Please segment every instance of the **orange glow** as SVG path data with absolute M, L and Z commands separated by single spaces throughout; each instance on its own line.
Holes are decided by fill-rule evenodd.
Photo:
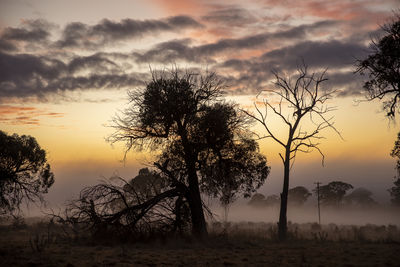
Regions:
M 235 58 L 240 59 L 246 59 L 254 57 L 258 57 L 267 52 L 269 52 L 263 49 L 255 49 L 253 50 L 246 50 L 240 51 L 240 53 L 235 52 Z
M 49 112 L 45 109 L 41 109 L 34 107 L 15 106 L 7 105 L 0 105 L 0 123 L 15 125 L 34 125 L 38 126 L 40 125 L 38 117 L 46 117 L 59 118 L 64 116 L 64 113 L 53 112 Z
M 200 3 L 198 2 L 200 1 L 192 0 L 188 0 L 184 1 L 178 0 L 153 0 L 155 3 L 159 5 L 166 10 L 167 13 L 171 15 L 182 14 L 191 14 L 194 12 L 200 12 L 205 9 L 205 5 Z

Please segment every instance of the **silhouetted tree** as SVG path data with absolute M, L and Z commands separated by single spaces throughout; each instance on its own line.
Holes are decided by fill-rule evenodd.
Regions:
M 289 184 L 290 169 L 298 152 L 310 152 L 314 149 L 321 153 L 322 158 L 325 158 L 318 146 L 319 140 L 323 138 L 319 133 L 326 128 L 331 128 L 337 132 L 332 123 L 332 118 L 326 117 L 329 112 L 334 110 L 326 105 L 326 101 L 332 97 L 333 92 L 321 89 L 322 83 L 327 80 L 325 77 L 325 71 L 320 75 L 308 73 L 307 65 L 297 69 L 298 75 L 294 78 L 281 76 L 274 71 L 276 89 L 266 90 L 266 96 L 263 100 L 264 111 L 255 103 L 256 114 L 246 112 L 249 116 L 257 121 L 263 126 L 267 133 L 263 138 L 271 138 L 283 148 L 284 154 L 279 153 L 284 166 L 283 185 L 283 190 L 281 194 L 281 206 L 279 220 L 279 236 L 280 240 L 285 240 L 287 231 L 287 208 Z M 277 124 L 271 124 L 270 117 L 276 116 L 283 124 L 277 129 L 286 131 L 286 136 L 282 137 L 278 137 L 276 132 L 272 128 Z M 307 119 L 312 128 L 306 129 Z
M 371 100 L 378 99 L 383 99 L 383 107 L 386 112 L 388 117 L 395 117 L 399 102 L 400 102 L 400 15 L 396 13 L 391 22 L 387 23 L 381 27 L 384 33 L 384 35 L 377 40 L 373 40 L 371 45 L 372 53 L 366 59 L 357 61 L 357 72 L 363 74 L 367 73 L 369 79 L 364 85 L 364 87 L 368 93 L 367 99 Z M 395 179 L 395 186 L 389 189 L 393 203 L 400 203 L 398 185 L 400 182 L 399 174 Z M 394 157 L 400 158 L 399 146 L 400 138 L 400 132 L 391 155 Z M 399 173 L 400 167 L 400 162 L 398 159 L 396 167 Z
M 255 207 L 262 207 L 266 206 L 266 199 L 264 195 L 260 193 L 257 193 L 253 195 L 248 203 L 248 205 Z
M 396 15 L 392 22 L 386 24 L 381 27 L 385 35 L 378 40 L 373 40 L 371 46 L 372 52 L 366 59 L 357 61 L 357 72 L 368 75 L 368 81 L 365 82 L 364 87 L 368 93 L 367 98 L 370 100 L 379 99 L 383 99 L 384 109 L 389 117 L 395 116 L 397 106 L 400 99 L 400 15 Z
M 0 211 L 1 215 L 11 215 L 14 211 L 18 211 L 23 200 L 30 202 L 38 201 L 43 201 L 43 194 L 47 193 L 48 189 L 54 182 L 54 176 L 50 169 L 50 165 L 47 162 L 45 150 L 41 149 L 35 138 L 30 136 L 24 135 L 20 136 L 16 134 L 8 135 L 4 132 L 0 130 Z
M 249 121 L 239 113 L 233 104 L 225 103 L 220 99 L 222 92 L 222 84 L 215 74 L 199 75 L 188 73 L 181 74 L 177 69 L 167 73 L 157 74 L 153 72 L 152 79 L 143 90 L 136 90 L 129 93 L 131 104 L 120 116 L 115 117 L 113 127 L 117 130 L 108 140 L 112 142 L 123 141 L 127 145 L 126 153 L 131 149 L 145 149 L 163 151 L 154 165 L 170 180 L 170 186 L 180 189 L 189 206 L 193 233 L 200 237 L 207 234 L 206 225 L 200 191 L 219 197 L 224 204 L 230 202 L 238 192 L 242 192 L 245 196 L 250 194 L 264 182 L 269 172 L 265 157 L 258 153 L 258 146 L 247 129 Z
M 346 204 L 353 205 L 361 207 L 370 207 L 377 204 L 377 203 L 372 197 L 373 193 L 370 191 L 364 188 L 356 188 L 349 194 L 344 197 L 344 202 L 345 200 Z
M 124 184 L 122 189 L 125 195 L 133 195 L 136 197 L 130 202 L 137 204 L 145 201 L 159 194 L 165 190 L 168 186 L 168 182 L 165 178 L 155 171 L 148 168 L 143 168 L 139 170 L 139 174 L 128 182 L 125 182 L 120 176 L 115 176 L 110 178 L 111 181 L 121 182 Z M 116 211 L 120 211 L 120 210 L 125 208 L 125 204 L 123 198 L 115 197 L 115 200 L 113 204 Z
M 221 204 L 225 210 L 225 219 L 226 219 L 230 204 L 240 195 L 248 197 L 258 188 L 262 185 L 270 172 L 270 168 L 267 166 L 265 157 L 258 152 L 258 146 L 256 142 L 243 136 L 239 136 L 238 133 L 245 133 L 244 128 L 237 132 L 238 128 L 234 126 L 233 122 L 227 124 L 226 122 L 213 123 L 213 119 L 205 116 L 208 126 L 204 126 L 203 131 L 199 131 L 198 142 L 203 139 L 205 145 L 203 151 L 198 154 L 196 171 L 199 178 L 200 191 L 210 196 L 219 198 Z M 174 142 L 170 147 L 166 148 L 160 158 L 155 164 L 160 170 L 168 175 L 173 184 L 188 187 L 187 176 L 182 146 Z M 221 125 L 230 125 L 232 130 L 219 131 L 208 129 L 211 127 L 221 127 Z M 224 141 L 215 135 L 218 132 L 231 136 Z M 222 110 L 214 114 L 225 114 Z M 203 133 L 208 137 L 204 139 Z
M 280 200 L 279 196 L 275 195 L 270 195 L 266 197 L 265 202 L 267 206 L 278 206 L 280 202 Z
M 105 181 L 93 186 L 86 187 L 82 189 L 78 198 L 70 201 L 67 205 L 63 215 L 52 214 L 59 222 L 70 225 L 85 232 L 89 232 L 96 238 L 106 239 L 113 238 L 119 238 L 120 240 L 148 238 L 154 235 L 163 235 L 180 231 L 185 231 L 189 223 L 188 208 L 185 201 L 182 201 L 183 197 L 186 192 L 184 188 L 165 186 L 159 193 L 153 196 L 147 193 L 141 192 L 142 187 L 137 187 L 137 183 L 133 185 L 118 177 L 114 177 L 109 181 Z
M 399 206 L 400 206 L 400 133 L 399 133 L 395 142 L 394 147 L 391 153 L 392 157 L 396 158 L 396 166 L 397 174 L 395 178 L 394 185 L 394 186 L 389 189 L 389 192 L 391 196 L 391 201 L 394 205 Z
M 389 190 L 391 197 L 391 201 L 393 205 L 400 206 L 400 178 L 397 178 L 394 182 L 394 186 L 389 189 Z
M 333 181 L 326 185 L 322 186 L 319 187 L 319 193 L 322 206 L 323 205 L 337 207 L 339 207 L 342 203 L 345 195 L 348 190 L 353 189 L 352 185 L 344 182 L 338 181 Z M 314 193 L 317 194 L 317 189 L 313 189 Z
M 153 170 L 152 172 L 149 168 L 143 168 L 139 170 L 138 175 L 129 181 L 129 183 L 125 186 L 125 190 L 129 191 L 130 190 L 134 190 L 139 197 L 148 198 L 154 197 L 156 195 L 160 194 L 162 190 L 166 187 L 168 182 L 160 174 Z
M 264 183 L 271 169 L 266 164 L 266 158 L 258 152 L 258 144 L 253 140 L 241 134 L 245 133 L 241 130 L 240 133 L 236 133 L 234 138 L 228 138 L 227 142 L 223 142 L 224 146 L 212 146 L 199 156 L 199 172 L 201 179 L 200 189 L 203 192 L 214 197 L 218 197 L 225 210 L 225 220 L 227 220 L 227 213 L 229 209 L 229 205 L 241 195 L 247 198 Z M 204 120 L 209 123 L 216 120 L 208 119 Z M 224 114 L 216 109 L 219 114 Z M 232 122 L 227 124 L 234 125 Z M 218 121 L 215 125 L 219 125 Z M 226 131 L 228 134 L 230 131 Z
M 259 208 L 267 207 L 271 207 L 279 205 L 280 200 L 278 195 L 270 195 L 266 197 L 263 194 L 257 193 L 253 195 L 251 199 L 248 203 L 248 205 Z
M 309 190 L 302 186 L 299 186 L 289 189 L 288 194 L 288 202 L 293 205 L 300 206 L 304 204 L 307 200 L 310 195 L 311 197 L 311 192 L 310 194 Z

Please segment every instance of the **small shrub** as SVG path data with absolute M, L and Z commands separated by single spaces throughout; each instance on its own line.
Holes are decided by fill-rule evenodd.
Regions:
M 29 239 L 30 246 L 33 252 L 38 253 L 42 253 L 46 248 L 50 246 L 50 245 L 53 241 L 53 239 L 51 236 L 43 234 L 35 233 L 35 235 Z
M 315 241 L 322 243 L 328 240 L 328 233 L 324 231 L 319 231 L 315 233 L 312 233 Z
M 11 226 L 12 226 L 12 228 L 20 230 L 28 228 L 27 227 L 27 225 L 23 217 L 19 216 L 17 216 L 13 218 Z

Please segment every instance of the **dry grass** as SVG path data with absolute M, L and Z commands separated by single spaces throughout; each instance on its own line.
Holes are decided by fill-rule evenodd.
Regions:
M 276 229 L 273 224 L 253 223 L 237 223 L 230 225 L 226 228 L 217 223 L 210 226 L 210 235 L 208 239 L 201 242 L 195 241 L 189 237 L 162 238 L 142 243 L 132 243 L 104 242 L 100 244 L 89 238 L 78 238 L 66 237 L 58 226 L 41 223 L 22 227 L 0 226 L 0 261 L 3 266 L 189 266 L 330 266 L 400 266 L 400 231 L 394 226 L 376 226 L 370 225 L 362 227 L 327 225 L 320 228 L 315 224 L 290 224 L 291 236 L 289 242 L 281 243 L 276 241 Z M 32 245 L 37 237 L 39 249 Z

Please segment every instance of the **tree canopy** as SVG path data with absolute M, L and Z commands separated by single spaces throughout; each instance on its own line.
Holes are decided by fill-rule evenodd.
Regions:
M 279 196 L 275 195 L 270 195 L 266 197 L 263 194 L 257 193 L 253 195 L 248 203 L 250 206 L 258 208 L 273 207 L 278 206 L 280 201 Z
M 352 185 L 344 182 L 338 181 L 333 181 L 326 185 L 320 186 L 319 189 L 319 193 L 321 201 L 321 204 L 328 206 L 338 207 L 341 206 L 343 199 L 347 192 L 351 189 L 354 189 Z M 317 189 L 314 189 L 314 191 L 317 195 Z
M 252 133 L 248 130 L 249 120 L 236 108 L 235 104 L 225 102 L 221 99 L 223 86 L 221 81 L 213 72 L 202 75 L 189 72 L 183 73 L 176 69 L 170 72 L 152 73 L 152 79 L 143 90 L 139 89 L 129 92 L 130 106 L 120 115 L 115 117 L 112 125 L 115 129 L 115 133 L 108 138 L 110 142 L 126 142 L 126 153 L 132 149 L 147 149 L 161 152 L 154 164 L 158 169 L 169 181 L 168 186 L 179 189 L 183 198 L 189 204 L 193 233 L 199 237 L 207 233 L 200 191 L 219 198 L 222 203 L 228 203 L 235 199 L 237 194 L 248 196 L 263 184 L 269 173 L 266 158 L 258 152 L 258 145 L 252 138 Z
M 389 192 L 391 196 L 391 200 L 392 204 L 396 206 L 400 206 L 400 178 L 397 178 L 394 182 L 394 186 L 389 189 Z
M 311 194 L 308 189 L 302 186 L 299 186 L 289 189 L 288 198 L 289 203 L 293 205 L 300 206 L 304 204 L 307 200 Z
M 383 101 L 383 107 L 388 117 L 394 117 L 399 112 L 400 94 L 400 15 L 398 12 L 392 20 L 381 27 L 384 34 L 376 40 L 373 40 L 371 46 L 372 52 L 366 59 L 357 61 L 357 72 L 368 75 L 368 80 L 365 82 L 364 87 L 368 93 L 367 98 L 370 100 L 378 99 Z M 397 158 L 397 164 L 396 168 L 398 173 L 395 179 L 393 187 L 389 189 L 392 199 L 392 204 L 400 203 L 400 146 L 400 133 L 399 133 L 393 149 L 390 156 Z
M 368 75 L 368 80 L 365 82 L 364 87 L 368 94 L 367 97 L 370 100 L 379 99 L 383 99 L 384 109 L 389 117 L 394 117 L 400 100 L 400 16 L 398 13 L 393 20 L 381 27 L 384 33 L 382 37 L 377 40 L 373 40 L 371 45 L 372 53 L 367 58 L 358 61 L 357 66 L 358 67 L 357 72 Z
M 167 187 L 167 181 L 160 174 L 155 171 L 148 168 L 143 168 L 139 170 L 139 174 L 132 179 L 125 185 L 124 189 L 127 191 L 134 191 L 137 196 L 142 198 L 147 199 L 161 193 L 164 188 Z
M 43 194 L 47 193 L 48 189 L 54 182 L 54 176 L 50 169 L 50 166 L 47 162 L 46 153 L 39 145 L 34 137 L 25 135 L 20 136 L 16 134 L 8 135 L 4 132 L 0 130 L 0 211 L 2 215 L 10 214 L 15 211 L 19 211 L 21 203 L 25 200 L 29 202 L 39 201 L 43 201 Z
M 361 207 L 370 207 L 377 204 L 377 203 L 372 197 L 373 193 L 370 191 L 364 188 L 357 188 L 343 198 L 347 205 L 348 204 Z
M 396 158 L 396 166 L 397 174 L 395 178 L 394 185 L 394 186 L 389 189 L 389 192 L 391 196 L 391 201 L 394 205 L 399 206 L 400 206 L 400 133 L 399 133 L 395 142 L 393 150 L 391 152 L 391 156 L 395 158 Z

